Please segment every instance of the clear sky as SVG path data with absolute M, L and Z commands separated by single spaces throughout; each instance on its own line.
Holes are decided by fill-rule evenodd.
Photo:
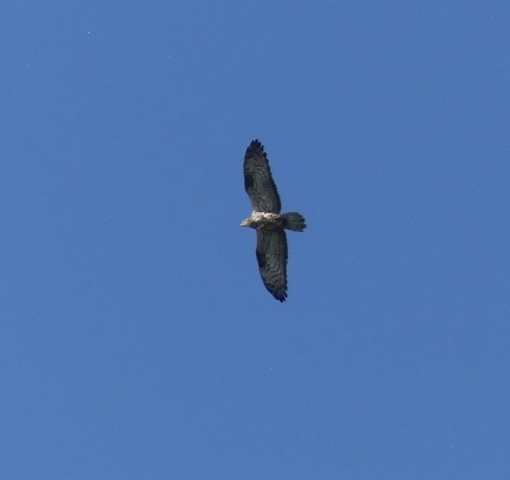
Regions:
M 510 3 L 506 0 L 460 0 L 402 1 L 360 0 L 76 1 L 3 0 L 0 5 L 0 137 L 0 478 L 12 480 L 165 480 L 509 479 L 510 473 Z M 243 152 L 254 137 L 264 142 L 285 209 L 303 212 L 309 228 L 303 233 L 289 233 L 289 298 L 281 305 L 264 289 L 256 268 L 254 232 L 238 225 L 251 212 L 242 177 Z

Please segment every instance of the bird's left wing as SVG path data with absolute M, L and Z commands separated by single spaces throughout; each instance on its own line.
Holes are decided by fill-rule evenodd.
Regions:
M 251 200 L 253 210 L 262 212 L 280 213 L 281 207 L 281 203 L 275 183 L 272 177 L 266 153 L 260 141 L 253 140 L 245 153 L 244 162 L 244 174 L 245 188 Z

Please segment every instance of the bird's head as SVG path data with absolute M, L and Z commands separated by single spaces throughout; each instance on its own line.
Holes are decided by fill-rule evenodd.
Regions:
M 243 227 L 250 227 L 250 218 L 247 218 L 241 222 L 240 226 Z

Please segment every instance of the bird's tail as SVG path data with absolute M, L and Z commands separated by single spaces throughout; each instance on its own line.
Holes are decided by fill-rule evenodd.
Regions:
M 300 213 L 296 212 L 291 212 L 283 214 L 284 220 L 285 218 L 284 228 L 289 230 L 301 232 L 306 228 L 305 219 Z

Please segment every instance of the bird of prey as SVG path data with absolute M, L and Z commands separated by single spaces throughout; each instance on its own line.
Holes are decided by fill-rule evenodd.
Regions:
M 246 151 L 244 159 L 244 178 L 246 191 L 251 201 L 253 211 L 249 217 L 241 222 L 241 227 L 250 227 L 256 229 L 257 239 L 256 253 L 260 274 L 263 282 L 268 291 L 280 302 L 286 301 L 287 293 L 287 269 L 288 249 L 285 229 L 301 232 L 306 228 L 305 219 L 300 213 L 292 212 L 281 214 L 281 203 L 276 186 L 271 174 L 267 156 L 262 145 L 259 140 L 253 140 Z

